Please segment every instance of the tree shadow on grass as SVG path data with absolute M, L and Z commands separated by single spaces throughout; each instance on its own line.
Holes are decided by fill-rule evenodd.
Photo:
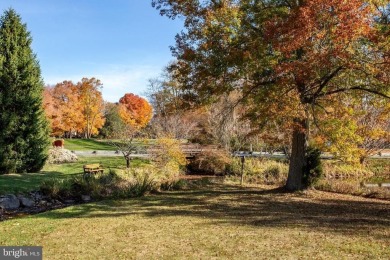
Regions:
M 326 232 L 338 232 L 363 236 L 374 236 L 379 239 L 387 239 L 390 232 L 390 202 L 384 201 L 363 199 L 356 197 L 339 195 L 330 193 L 320 193 L 320 197 L 304 193 L 288 193 L 281 189 L 263 189 L 245 188 L 223 184 L 215 184 L 205 189 L 173 192 L 165 192 L 160 194 L 126 200 L 113 200 L 75 206 L 70 209 L 48 212 L 38 216 L 48 218 L 91 218 L 114 217 L 137 215 L 141 215 L 152 218 L 166 216 L 207 218 L 211 220 L 210 224 L 225 223 L 235 225 L 246 225 L 258 227 L 304 228 Z

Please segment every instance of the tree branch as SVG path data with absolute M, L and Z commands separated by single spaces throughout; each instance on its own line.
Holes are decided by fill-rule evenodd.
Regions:
M 322 94 L 320 94 L 316 97 L 320 97 L 332 95 L 337 93 L 344 92 L 352 90 L 360 90 L 368 92 L 373 94 L 378 95 L 385 98 L 390 99 L 390 96 L 387 95 L 378 91 L 367 88 L 360 86 L 354 86 L 356 87 L 346 88 L 337 89 L 335 90 L 326 92 Z

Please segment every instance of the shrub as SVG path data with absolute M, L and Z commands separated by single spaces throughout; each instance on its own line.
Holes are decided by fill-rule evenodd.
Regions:
M 320 180 L 314 186 L 316 189 L 325 191 L 341 193 L 374 198 L 390 199 L 390 190 L 385 188 L 377 187 L 366 187 L 362 186 L 360 179 L 351 178 L 347 179 L 326 179 L 324 178 Z
M 70 179 L 71 184 L 72 194 L 74 197 L 79 198 L 83 195 L 90 195 L 91 197 L 96 199 L 106 197 L 105 195 L 109 195 L 104 191 L 106 191 L 107 185 L 101 183 L 101 175 L 87 175 L 85 176 L 77 176 Z
M 165 138 L 161 138 L 156 140 L 156 147 L 151 151 L 152 157 L 152 164 L 148 167 L 144 169 L 154 175 L 155 181 L 160 183 L 165 182 L 177 180 L 180 175 L 182 174 L 186 164 L 187 163 L 186 158 L 180 147 L 180 141 L 175 139 Z
M 54 199 L 63 199 L 71 197 L 72 191 L 70 183 L 68 180 L 58 179 L 53 178 L 51 179 L 45 180 L 41 183 L 40 190 L 44 195 Z
M 355 165 L 343 163 L 342 162 L 326 161 L 323 166 L 325 178 L 359 178 L 361 179 L 373 176 L 373 173 L 368 169 L 361 165 Z
M 41 184 L 40 189 L 44 195 L 51 197 L 49 198 L 64 200 L 70 198 L 80 200 L 82 195 L 90 195 L 92 199 L 113 198 L 121 198 L 136 197 L 144 195 L 147 192 L 155 189 L 156 185 L 152 175 L 142 169 L 133 169 L 122 172 L 110 170 L 108 174 L 87 175 L 85 176 L 80 175 L 66 180 L 52 179 L 46 180 Z
M 56 148 L 49 149 L 49 153 L 47 162 L 51 164 L 59 164 L 63 163 L 76 162 L 78 159 L 76 155 L 69 150 L 65 149 L 61 147 L 54 147 Z
M 390 179 L 390 160 L 386 159 L 368 159 L 366 163 L 366 166 L 368 170 L 372 172 L 375 176 L 382 176 L 382 177 Z
M 154 175 L 152 172 L 148 171 L 145 169 L 127 169 L 126 172 L 128 176 L 127 178 L 127 182 L 122 184 L 124 184 L 122 191 L 122 194 L 126 197 L 137 197 L 142 196 L 146 193 L 155 189 L 156 185 L 156 183 L 153 176 Z
M 307 152 L 305 157 L 306 163 L 306 165 L 303 170 L 303 184 L 307 187 L 312 186 L 321 178 L 323 174 L 323 170 L 322 165 L 320 158 L 321 152 L 319 149 L 312 147 L 308 147 Z
M 269 159 L 257 158 L 246 158 L 244 165 L 244 171 L 245 181 L 251 183 L 276 184 L 280 184 L 284 183 L 287 179 L 288 169 L 288 164 L 274 160 Z M 234 159 L 230 165 L 229 168 L 230 173 L 236 175 L 241 175 L 241 160 Z
M 226 151 L 222 150 L 209 150 L 197 155 L 195 159 L 190 161 L 186 168 L 192 173 L 205 174 L 218 174 L 218 175 L 226 173 L 227 169 L 229 169 L 228 165 L 232 164 L 232 160 L 230 156 Z
M 53 178 L 52 179 L 48 179 L 43 181 L 40 186 L 40 190 L 44 195 L 49 196 L 54 198 L 57 197 L 62 187 L 62 180 L 61 180 Z

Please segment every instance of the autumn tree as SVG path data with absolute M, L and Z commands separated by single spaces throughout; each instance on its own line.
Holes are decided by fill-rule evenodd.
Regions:
M 140 138 L 143 134 L 141 131 L 149 122 L 152 116 L 152 106 L 144 99 L 131 93 L 126 94 L 120 99 L 118 104 L 109 104 L 107 107 L 106 114 L 109 120 L 106 126 L 111 132 L 111 136 L 117 138 L 117 140 L 113 140 L 109 143 L 116 148 L 118 152 L 122 153 L 126 162 L 127 169 L 131 167 L 131 155 L 141 149 L 142 149 L 142 145 L 136 142 L 136 138 Z
M 43 81 L 42 81 L 40 68 L 36 57 L 31 48 L 32 40 L 30 33 L 27 30 L 26 25 L 22 23 L 21 18 L 13 9 L 8 9 L 0 19 L 0 174 L 9 173 L 35 172 L 40 170 L 43 166 L 47 157 L 47 152 L 49 132 L 48 125 L 42 107 Z
M 142 136 L 139 129 L 127 124 L 119 119 L 118 121 L 114 121 L 112 125 L 112 129 L 115 135 L 116 140 L 112 140 L 108 143 L 116 148 L 118 152 L 122 154 L 126 162 L 126 168 L 130 168 L 132 159 L 131 155 L 137 151 L 141 146 L 136 141 L 136 137 Z
M 160 137 L 164 137 L 168 136 L 172 138 L 181 139 L 190 139 L 196 130 L 198 123 L 196 119 L 200 117 L 198 111 L 191 111 L 185 110 L 180 107 L 180 89 L 178 89 L 169 74 L 170 73 L 165 73 L 159 78 L 149 79 L 149 86 L 146 94 L 153 108 L 153 117 L 151 121 L 151 130 L 154 136 Z
M 119 101 L 119 114 L 125 123 L 137 129 L 145 127 L 148 124 L 152 117 L 152 108 L 146 99 L 140 97 L 131 93 L 126 93 Z
M 320 122 L 319 130 L 315 136 L 314 140 L 326 150 L 330 152 L 337 158 L 350 163 L 364 163 L 368 157 L 377 154 L 382 150 L 389 146 L 390 142 L 390 103 L 386 100 L 382 99 L 377 96 L 365 93 L 358 93 L 358 95 L 341 95 L 343 106 L 335 106 L 326 108 L 328 112 L 323 113 L 315 119 Z M 331 115 L 337 115 L 336 117 L 327 115 L 332 111 Z
M 84 134 L 86 138 L 90 138 L 94 134 L 98 134 L 98 129 L 102 127 L 104 123 L 104 119 L 103 115 L 104 109 L 104 103 L 101 92 L 102 87 L 102 83 L 98 79 L 94 78 L 84 78 L 76 85 L 77 89 L 80 103 L 81 111 L 83 118 L 82 126 L 84 130 Z
M 348 95 L 354 92 L 368 92 L 388 99 L 390 82 L 388 2 L 353 0 L 349 1 L 329 0 L 296 1 L 284 0 L 208 0 L 202 1 L 180 0 L 152 0 L 153 6 L 160 10 L 161 14 L 173 18 L 180 16 L 184 17 L 186 30 L 176 37 L 176 46 L 172 48 L 177 61 L 171 68 L 182 90 L 182 98 L 193 104 L 216 102 L 225 93 L 239 90 L 242 94 L 242 100 L 248 107 L 248 116 L 254 126 L 264 124 L 269 118 L 276 119 L 286 127 L 292 129 L 292 148 L 286 189 L 296 190 L 302 188 L 302 172 L 306 165 L 305 155 L 308 143 L 309 131 L 317 113 L 329 104 L 336 102 L 338 106 L 343 106 L 342 102 L 337 103 L 339 94 L 343 93 Z
M 99 80 L 92 78 L 90 79 L 84 78 L 76 84 L 71 81 L 64 81 L 55 85 L 54 87 L 48 86 L 45 88 L 44 99 L 44 106 L 46 114 L 52 126 L 52 135 L 59 136 L 71 137 L 75 134 L 80 134 L 89 139 L 93 134 L 97 134 L 99 129 L 104 125 L 104 103 L 101 92 L 102 85 Z
M 43 95 L 43 106 L 45 113 L 46 116 L 51 126 L 51 129 L 52 135 L 57 136 L 62 135 L 63 131 L 62 132 L 61 121 L 61 114 L 56 105 L 55 100 L 53 96 L 53 89 L 51 86 L 47 86 L 44 88 Z
M 100 129 L 99 134 L 100 135 L 106 138 L 110 138 L 112 139 L 119 138 L 117 128 L 116 130 L 118 124 L 124 123 L 122 119 L 119 114 L 119 103 L 105 102 L 104 110 L 104 114 L 105 122 L 102 128 Z
M 50 122 L 51 123 L 52 135 L 70 137 L 75 133 L 83 131 L 83 118 L 79 94 L 76 85 L 71 81 L 62 81 L 64 82 L 58 83 L 54 86 L 46 86 L 44 94 L 44 107 L 46 115 Z

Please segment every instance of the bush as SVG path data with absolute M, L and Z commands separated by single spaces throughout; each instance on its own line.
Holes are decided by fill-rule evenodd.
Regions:
M 44 195 L 49 196 L 55 198 L 57 197 L 59 193 L 62 188 L 62 180 L 56 179 L 51 179 L 45 180 L 41 183 L 40 190 Z
M 69 150 L 65 149 L 61 147 L 50 148 L 47 162 L 51 164 L 59 164 L 63 163 L 76 162 L 78 159 L 76 155 Z
M 380 176 L 385 178 L 386 179 L 390 179 L 390 160 L 388 159 L 368 159 L 366 162 L 366 168 L 370 171 L 376 176 Z
M 91 197 L 96 199 L 105 197 L 108 195 L 106 191 L 109 186 L 101 182 L 101 176 L 103 175 L 95 175 L 97 176 L 90 175 L 87 175 L 83 176 L 77 176 L 70 179 L 71 184 L 71 188 L 73 197 L 77 198 L 81 198 L 82 195 L 90 195 Z
M 156 189 L 156 183 L 153 176 L 153 173 L 144 169 L 126 169 L 125 171 L 126 177 L 122 178 L 114 194 L 115 197 L 121 198 L 134 197 L 138 197 L 142 196 L 146 193 L 155 189 Z
M 288 165 L 285 163 L 273 160 L 266 159 L 260 158 L 246 158 L 244 165 L 244 171 L 245 181 L 250 183 L 273 184 L 280 184 L 284 183 L 287 179 L 288 169 Z M 241 176 L 241 161 L 239 158 L 233 160 L 229 166 L 229 170 L 230 174 Z
M 45 180 L 41 183 L 40 190 L 44 195 L 49 197 L 53 199 L 65 199 L 71 197 L 72 193 L 71 184 L 68 180 L 58 179 L 56 179 L 52 178 L 52 179 Z
M 353 178 L 345 179 L 327 179 L 323 178 L 317 182 L 314 186 L 316 189 L 326 191 L 354 195 L 367 197 L 374 198 L 386 199 L 390 199 L 390 190 L 385 188 L 377 187 L 364 187 L 362 184 L 360 179 Z
M 368 169 L 361 165 L 356 165 L 348 164 L 341 162 L 330 161 L 326 161 L 323 166 L 324 174 L 326 178 L 356 178 L 360 179 L 367 178 L 373 176 L 373 173 Z
M 92 199 L 113 198 L 121 198 L 136 197 L 144 195 L 147 192 L 155 189 L 156 185 L 152 175 L 141 169 L 135 169 L 133 170 L 128 170 L 124 172 L 119 172 L 111 170 L 108 174 L 102 174 L 82 176 L 80 175 L 66 180 L 50 179 L 45 181 L 41 184 L 40 189 L 44 195 L 49 196 L 50 198 L 63 200 L 71 198 L 72 199 L 80 200 L 82 195 L 90 195 Z
M 187 166 L 188 171 L 192 173 L 203 174 L 215 174 L 219 175 L 221 174 L 225 174 L 229 166 L 232 162 L 231 156 L 225 152 L 227 151 L 215 150 L 209 150 L 198 154 L 194 160 L 191 160 Z
M 180 147 L 180 141 L 175 139 L 165 138 L 161 138 L 156 140 L 156 145 L 152 151 L 150 151 L 152 155 L 152 164 L 148 167 L 143 169 L 148 172 L 154 176 L 154 179 L 157 183 L 172 182 L 176 181 L 183 172 L 184 169 L 187 162 L 186 158 Z
M 303 184 L 307 187 L 313 186 L 322 176 L 323 175 L 323 171 L 322 164 L 320 158 L 321 152 L 318 148 L 308 147 L 307 152 L 305 157 L 306 163 L 306 165 L 303 170 Z

